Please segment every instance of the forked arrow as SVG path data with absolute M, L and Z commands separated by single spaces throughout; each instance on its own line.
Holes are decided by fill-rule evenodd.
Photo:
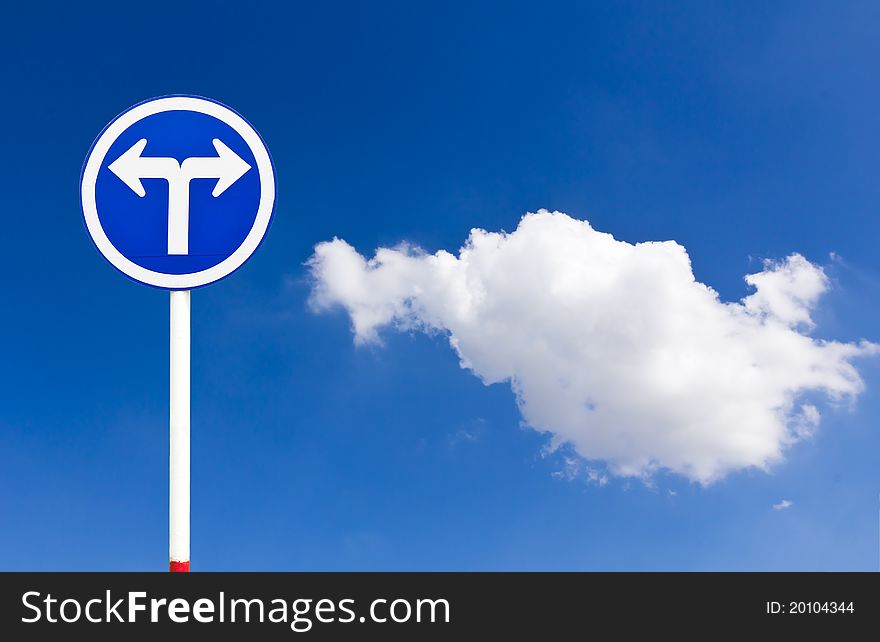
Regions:
M 107 167 L 112 172 L 140 197 L 147 195 L 141 179 L 165 179 L 168 183 L 168 246 L 167 251 L 169 255 L 188 255 L 189 199 L 189 183 L 195 179 L 216 179 L 217 183 L 212 191 L 212 197 L 219 197 L 252 167 L 219 139 L 211 140 L 219 156 L 213 157 L 190 157 L 179 163 L 176 159 L 167 157 L 145 157 L 141 155 L 147 144 L 147 139 L 141 139 Z

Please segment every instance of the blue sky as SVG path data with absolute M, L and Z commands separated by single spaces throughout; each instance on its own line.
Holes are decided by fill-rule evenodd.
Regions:
M 4 86 L 0 206 L 5 226 L 2 402 L 0 418 L 0 570 L 164 570 L 167 557 L 168 294 L 130 283 L 102 260 L 84 233 L 77 195 L 81 164 L 95 136 L 118 112 L 146 98 L 171 93 L 201 93 L 246 114 L 270 147 L 278 173 L 277 217 L 259 253 L 233 277 L 193 294 L 192 544 L 193 570 L 877 570 L 878 562 L 880 367 L 875 359 L 857 362 L 867 389 L 850 409 L 824 409 L 819 433 L 793 447 L 773 470 L 736 472 L 707 488 L 661 472 L 651 485 L 615 478 L 605 486 L 557 478 L 561 457 L 540 457 L 545 438 L 523 426 L 509 385 L 486 386 L 459 365 L 443 336 L 388 332 L 382 346 L 354 347 L 346 315 L 309 312 L 306 261 L 316 243 L 340 236 L 364 253 L 406 240 L 431 251 L 458 248 L 473 227 L 512 231 L 525 211 L 560 209 L 628 242 L 673 238 L 688 249 L 696 277 L 732 301 L 749 293 L 742 276 L 795 251 L 825 267 L 834 284 L 815 314 L 817 338 L 880 340 L 876 150 L 880 141 L 880 86 L 876 81 L 880 17 L 872 3 L 694 3 L 668 7 L 643 3 L 461 3 L 286 3 L 273 9 L 228 3 L 9 9 L 0 29 Z M 794 503 L 786 511 L 771 508 L 784 498 Z

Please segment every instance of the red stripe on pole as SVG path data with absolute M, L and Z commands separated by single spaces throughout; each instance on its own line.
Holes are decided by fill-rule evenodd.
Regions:
M 170 561 L 170 572 L 190 572 L 190 561 Z

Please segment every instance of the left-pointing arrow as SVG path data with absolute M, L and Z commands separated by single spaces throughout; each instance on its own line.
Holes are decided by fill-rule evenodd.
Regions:
M 140 139 L 128 150 L 107 167 L 112 172 L 140 197 L 144 197 L 146 192 L 140 180 L 152 178 L 164 179 L 170 182 L 177 179 L 180 173 L 180 165 L 176 159 L 163 157 L 145 157 L 141 155 L 147 143 L 147 139 Z

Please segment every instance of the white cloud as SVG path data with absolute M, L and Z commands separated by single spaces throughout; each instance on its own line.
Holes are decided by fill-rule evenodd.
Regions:
M 448 446 L 455 447 L 464 444 L 475 444 L 479 442 L 486 431 L 486 421 L 482 418 L 477 418 L 467 422 L 461 426 L 452 434 L 448 438 Z
M 606 474 L 600 471 L 593 468 L 588 467 L 586 473 L 588 481 L 598 484 L 600 487 L 605 486 L 608 482 L 608 478 Z
M 568 456 L 564 456 L 562 459 L 563 469 L 555 471 L 550 475 L 558 479 L 574 480 L 581 475 L 583 467 L 582 461 L 574 457 Z
M 850 400 L 863 390 L 862 381 L 851 360 L 879 350 L 872 342 L 846 343 L 816 339 L 807 334 L 813 326 L 810 313 L 829 284 L 823 270 L 796 253 L 745 278 L 756 291 L 739 302 L 723 302 L 713 289 L 695 280 L 686 249 L 674 241 L 628 244 L 562 213 L 542 211 L 526 215 L 512 234 L 474 230 L 457 256 L 442 250 L 431 256 L 414 247 L 380 248 L 369 261 L 342 239 L 319 244 L 308 263 L 314 282 L 310 302 L 315 311 L 341 306 L 349 312 L 356 343 L 378 342 L 382 327 L 444 333 L 466 367 L 488 384 L 510 382 L 526 424 L 549 435 L 551 448 L 569 445 L 581 458 L 604 461 L 611 475 L 647 477 L 664 468 L 704 484 L 733 471 L 750 467 L 765 468 L 780 460 L 786 447 L 813 432 L 821 419 L 814 399 L 819 392 L 834 401 Z
M 785 510 L 789 508 L 793 505 L 793 502 L 787 499 L 782 499 L 781 501 L 771 506 L 775 510 Z
M 802 255 L 794 254 L 783 262 L 768 260 L 764 262 L 764 271 L 746 276 L 744 281 L 756 288 L 756 292 L 742 300 L 746 308 L 750 313 L 773 317 L 791 326 L 801 326 L 811 329 L 814 325 L 810 317 L 810 311 L 820 296 L 827 290 L 828 280 L 823 270 L 811 264 Z

